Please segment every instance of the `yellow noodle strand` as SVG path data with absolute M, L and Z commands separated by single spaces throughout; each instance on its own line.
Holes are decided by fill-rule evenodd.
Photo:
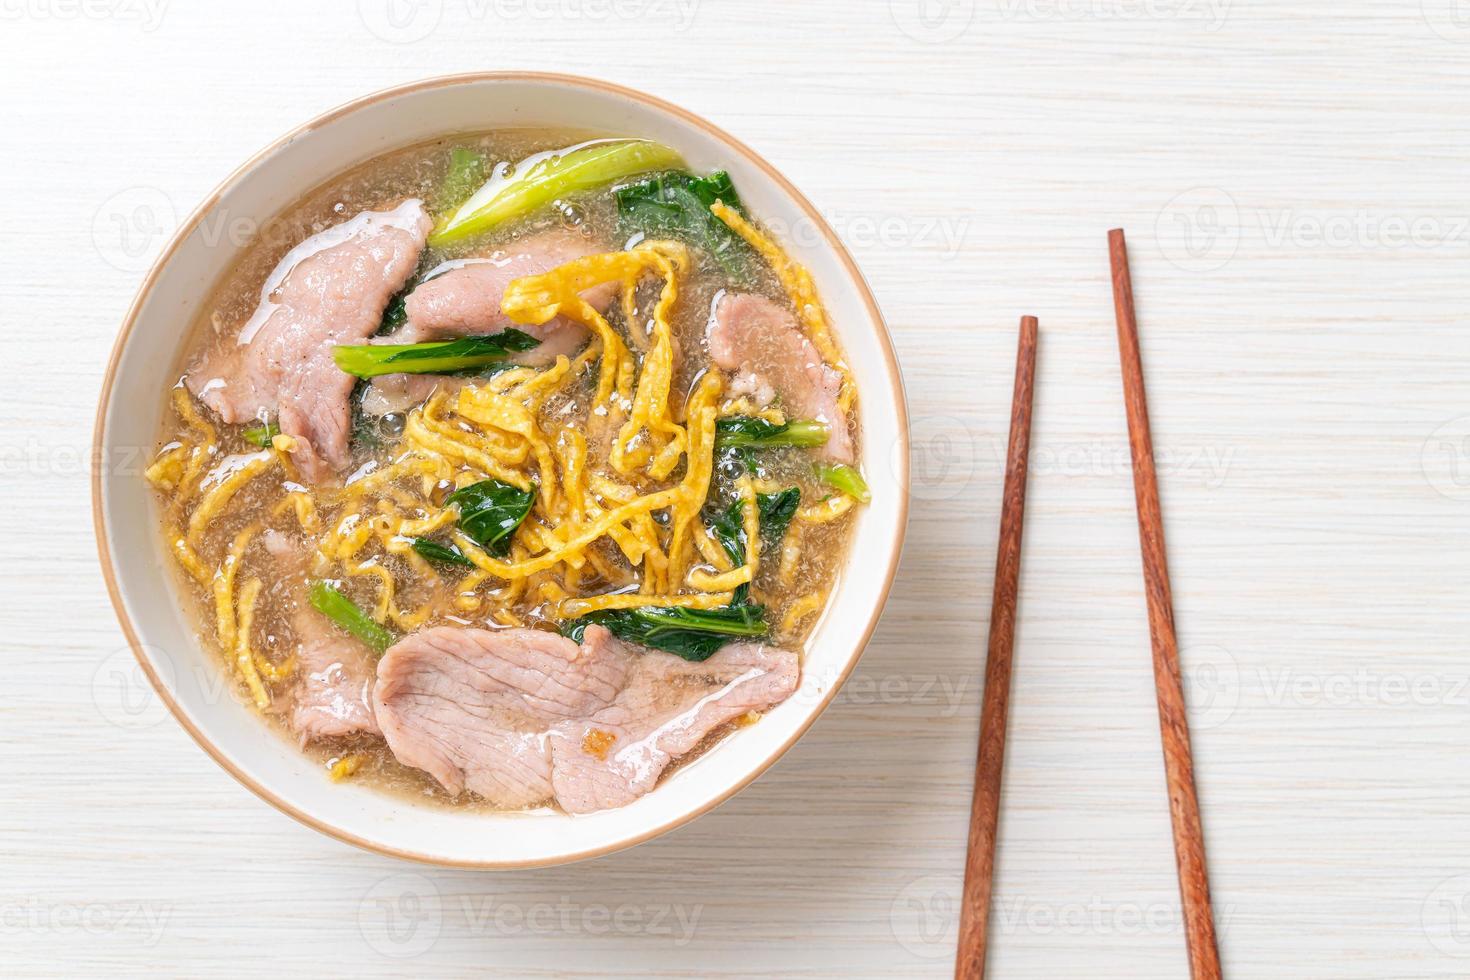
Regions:
M 302 531 L 308 534 L 315 534 L 320 525 L 315 504 L 310 494 L 303 491 L 294 491 L 289 493 L 272 508 L 272 516 L 279 517 L 288 511 L 293 512 Z
M 505 465 L 481 448 L 430 430 L 418 414 L 412 414 L 405 425 L 405 439 L 415 448 L 462 462 L 490 476 L 523 490 L 530 489 L 530 479 L 523 474 Z
M 717 414 L 716 403 L 723 388 L 723 377 L 716 371 L 709 371 L 703 375 L 690 397 L 686 413 L 689 436 L 689 446 L 685 477 L 680 487 L 680 493 L 671 514 L 671 540 L 668 552 L 670 581 L 683 581 L 688 565 L 692 525 L 698 521 L 698 514 L 708 496 L 709 486 L 713 471 L 715 427 Z
M 777 426 L 786 423 L 786 418 L 783 412 L 773 405 L 764 407 L 757 407 L 748 396 L 742 395 L 736 399 L 728 400 L 721 406 L 720 413 L 721 417 L 736 416 L 756 416 Z
M 201 442 L 214 445 L 219 442 L 216 428 L 200 415 L 186 389 L 181 385 L 173 389 L 172 402 L 177 412 L 188 427 L 201 435 Z
M 251 617 L 245 617 L 243 622 L 237 618 L 234 584 L 237 572 L 249 543 L 259 529 L 259 524 L 251 524 L 237 533 L 213 580 L 212 587 L 215 605 L 217 633 L 221 651 L 233 658 L 258 707 L 263 708 L 269 704 L 269 697 L 260 680 L 248 648 L 248 632 Z M 256 579 L 257 583 L 249 599 L 252 605 L 260 587 Z M 241 640 L 242 625 L 247 635 Z
M 356 774 L 370 757 L 365 753 L 352 753 L 333 762 L 329 770 L 329 776 L 333 782 L 340 782 L 351 777 Z
M 236 493 L 255 477 L 273 466 L 277 461 L 277 455 L 271 452 L 262 452 L 245 458 L 240 465 L 223 477 L 208 490 L 190 516 L 187 539 L 190 546 L 196 549 L 208 523 L 221 513 Z
M 691 527 L 691 536 L 702 559 L 707 563 L 714 566 L 718 571 L 730 571 L 733 566 L 729 556 L 719 544 L 715 542 L 701 522 L 695 522 Z
M 515 280 L 507 287 L 501 309 L 516 322 L 539 325 L 561 314 L 592 328 L 602 346 L 602 366 L 593 413 L 607 419 L 625 403 L 628 414 L 613 443 L 609 460 L 615 470 L 625 474 L 643 466 L 655 480 L 669 476 L 684 449 L 685 431 L 669 416 L 668 399 L 673 373 L 673 348 L 668 316 L 678 296 L 677 273 L 689 263 L 687 249 L 674 242 L 646 242 L 631 250 L 584 257 L 542 274 Z M 627 297 L 643 270 L 656 271 L 665 281 L 652 318 L 653 336 L 644 358 L 636 391 L 629 400 L 635 366 L 634 357 L 605 319 L 578 294 L 605 281 L 623 283 L 625 317 L 632 317 L 632 300 Z M 637 326 L 629 320 L 630 333 Z
M 796 519 L 809 524 L 829 523 L 846 514 L 856 503 L 855 499 L 844 494 L 836 494 L 816 504 L 800 508 L 796 515 Z
M 792 602 L 783 618 L 780 628 L 781 635 L 791 637 L 795 635 L 795 628 L 805 619 L 822 608 L 825 603 L 825 594 L 821 592 L 814 592 L 803 596 Z
M 251 693 L 257 708 L 264 710 L 270 703 L 270 696 L 260 677 L 251 648 L 250 636 L 253 624 L 255 604 L 262 587 L 261 579 L 252 577 L 240 591 L 238 621 L 235 648 L 235 662 Z
M 571 599 L 561 604 L 557 614 L 566 618 L 576 618 L 595 611 L 611 609 L 627 609 L 647 607 L 676 607 L 698 609 L 712 609 L 727 605 L 733 600 L 733 593 L 729 592 L 666 595 L 631 593 L 620 593 L 582 598 Z
M 175 535 L 171 540 L 170 544 L 172 553 L 191 576 L 201 585 L 207 585 L 211 574 L 203 565 L 197 555 L 182 535 Z
M 803 526 L 797 522 L 792 522 L 783 539 L 778 575 L 779 580 L 784 587 L 794 587 L 802 553 L 804 535 Z
M 185 473 L 185 467 L 192 449 L 189 444 L 180 442 L 171 448 L 165 447 L 145 471 L 145 476 L 153 485 L 166 492 L 177 489 Z
M 721 574 L 713 575 L 702 569 L 693 569 L 688 576 L 688 583 L 691 587 L 705 591 L 717 591 L 730 590 L 740 585 L 753 582 L 758 572 L 761 547 L 759 508 L 753 483 L 749 476 L 740 476 L 736 485 L 740 500 L 745 541 L 745 563 L 740 567 Z

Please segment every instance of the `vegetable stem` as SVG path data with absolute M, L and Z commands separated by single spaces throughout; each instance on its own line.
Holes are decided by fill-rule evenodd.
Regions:
M 280 434 L 280 429 L 274 421 L 268 421 L 263 424 L 246 428 L 241 435 L 248 441 L 263 448 L 268 448 L 272 445 L 272 441 L 275 436 Z
M 380 654 L 393 643 L 394 637 L 389 631 L 375 621 L 343 593 L 327 581 L 319 580 L 310 584 L 309 597 L 311 605 L 341 628 L 359 639 Z
M 829 427 L 821 421 L 806 419 L 794 419 L 778 425 L 757 416 L 726 416 L 716 422 L 716 445 L 720 448 L 778 448 L 782 447 L 811 448 L 824 445 L 828 438 Z
M 835 489 L 865 504 L 870 502 L 871 494 L 865 480 L 857 469 L 847 464 L 818 464 L 815 468 L 816 474 L 823 482 Z
M 648 140 L 603 140 L 521 160 L 512 176 L 495 175 L 429 235 L 429 245 L 440 247 L 465 240 L 580 191 L 589 190 L 636 174 L 681 167 L 684 161 L 673 148 Z
M 459 146 L 451 149 L 448 169 L 435 198 L 436 210 L 441 212 L 459 208 L 483 182 L 486 164 L 485 156 L 467 147 Z
M 384 344 L 338 345 L 333 348 L 333 358 L 339 368 L 349 374 L 366 379 L 386 374 L 404 373 L 419 374 L 427 373 L 442 374 L 481 369 L 501 363 L 510 353 L 528 350 L 538 346 L 540 341 L 517 329 L 509 328 L 497 334 L 411 344 Z

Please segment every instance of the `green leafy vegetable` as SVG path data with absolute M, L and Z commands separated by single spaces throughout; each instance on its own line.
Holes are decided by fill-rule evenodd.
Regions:
M 588 190 L 643 173 L 681 167 L 684 161 L 674 149 L 649 140 L 604 140 L 550 153 L 536 155 L 520 162 L 509 176 L 497 173 L 452 214 L 440 222 L 428 238 L 430 246 L 439 247 L 459 242 L 578 192 Z
M 865 480 L 857 469 L 845 464 L 818 464 L 815 468 L 816 475 L 825 483 L 835 489 L 864 503 L 870 502 L 871 495 Z
M 706 517 L 710 530 L 734 565 L 742 565 L 745 561 L 744 552 L 743 499 L 735 499 L 726 510 L 716 512 Z
M 621 223 L 626 233 L 641 232 L 649 236 L 674 237 L 703 248 L 718 262 L 726 274 L 741 281 L 747 280 L 752 249 L 709 209 L 717 200 L 742 213 L 744 209 L 727 172 L 717 171 L 701 179 L 687 172 L 677 171 L 654 176 L 617 189 L 615 193 Z
M 816 420 L 793 419 L 779 425 L 755 416 L 727 416 L 716 422 L 716 446 L 720 448 L 772 448 L 785 447 L 810 448 L 824 445 L 828 437 L 828 425 Z
M 665 650 L 691 661 L 703 661 L 734 637 L 761 638 L 767 635 L 766 607 L 749 602 L 749 584 L 743 584 L 734 591 L 732 604 L 707 611 L 677 607 L 647 607 L 625 610 L 601 610 L 563 625 L 563 632 L 580 643 L 587 624 L 598 622 L 626 641 Z M 726 508 L 706 517 L 714 536 L 735 565 L 745 564 L 744 500 L 736 499 Z M 757 494 L 763 540 L 779 541 L 793 517 L 800 500 L 800 489 L 792 486 L 774 494 Z
M 280 430 L 274 421 L 268 421 L 263 424 L 246 428 L 241 435 L 248 441 L 263 448 L 271 447 L 273 437 L 280 434 Z
M 801 493 L 798 487 L 793 486 L 772 494 L 757 494 L 757 501 L 760 514 L 761 533 L 763 540 L 774 546 L 779 544 L 784 538 L 787 529 L 799 506 Z
M 772 494 L 757 494 L 757 503 L 763 547 L 774 547 L 781 542 L 800 502 L 800 489 L 794 486 Z M 743 565 L 746 560 L 746 539 L 744 525 L 744 501 L 736 498 L 727 509 L 708 515 L 706 519 L 712 534 L 735 566 Z M 732 605 L 742 605 L 748 601 L 749 585 L 743 584 L 735 588 Z
M 424 558 L 437 563 L 475 567 L 474 562 L 457 550 L 425 538 L 413 538 L 411 548 L 417 553 Z
M 393 635 L 354 603 L 349 598 L 327 581 L 318 580 L 312 583 L 309 590 L 309 598 L 311 605 L 341 628 L 355 636 L 380 654 L 393 642 Z
M 733 638 L 764 638 L 767 634 L 764 606 L 746 604 L 709 610 L 688 609 L 680 607 L 645 607 L 634 609 L 597 611 L 563 625 L 563 634 L 580 643 L 587 626 L 594 623 L 603 625 L 622 640 L 667 651 L 690 661 L 704 661 Z
M 772 494 L 757 494 L 757 502 L 760 518 L 760 530 L 763 541 L 774 544 L 781 541 L 800 503 L 800 488 L 793 486 Z M 744 544 L 744 501 L 736 498 L 727 509 L 706 518 L 712 532 L 734 564 L 741 565 L 745 563 Z
M 443 212 L 458 208 L 483 184 L 486 177 L 486 160 L 484 155 L 466 147 L 456 147 L 451 151 L 448 170 L 435 196 L 434 205 L 435 212 Z
M 518 329 L 509 328 L 494 335 L 465 337 L 453 340 L 406 344 L 339 345 L 333 348 L 333 359 L 341 370 L 360 378 L 370 378 L 385 374 L 402 373 L 433 373 L 438 374 L 476 370 L 503 362 L 508 354 L 532 349 L 541 342 Z
M 446 502 L 459 505 L 459 525 L 475 542 L 494 556 L 503 557 L 508 553 L 512 534 L 527 516 L 535 498 L 534 490 L 522 490 L 492 478 L 458 489 L 448 497 Z
M 716 512 L 707 518 L 710 530 L 734 566 L 744 565 L 746 558 L 746 538 L 744 526 L 744 500 L 737 498 L 725 510 Z M 749 583 L 742 583 L 733 590 L 731 606 L 743 606 L 749 603 Z

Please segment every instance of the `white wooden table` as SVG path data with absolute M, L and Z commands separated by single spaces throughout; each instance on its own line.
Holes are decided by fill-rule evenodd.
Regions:
M 1470 18 L 1457 0 L 883 0 L 872 2 L 509 0 L 193 3 L 177 0 L 0 1 L 2 349 L 0 578 L 6 649 L 0 684 L 0 975 L 409 975 L 776 977 L 944 977 L 951 968 L 1015 328 L 1020 313 L 1039 314 L 1044 329 L 992 963 L 999 978 L 1185 976 L 1106 266 L 1105 229 L 1129 229 L 1224 960 L 1234 978 L 1470 976 L 1470 403 L 1470 116 Z M 96 392 L 118 320 L 165 233 L 241 160 L 288 128 L 353 96 L 432 73 L 530 67 L 597 74 L 677 101 L 747 139 L 804 188 L 851 244 L 887 312 L 904 364 L 915 428 L 915 504 L 904 565 L 886 616 L 853 681 L 821 722 L 768 776 L 716 812 L 656 842 L 590 864 L 516 875 L 425 870 L 352 850 L 271 811 L 214 766 L 141 687 L 104 593 L 94 554 L 85 464 Z

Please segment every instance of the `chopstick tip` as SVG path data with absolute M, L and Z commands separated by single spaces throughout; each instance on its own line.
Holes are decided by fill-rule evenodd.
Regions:
M 1123 228 L 1117 228 L 1108 231 L 1108 251 L 1114 277 L 1127 276 L 1128 258 L 1128 248 Z

